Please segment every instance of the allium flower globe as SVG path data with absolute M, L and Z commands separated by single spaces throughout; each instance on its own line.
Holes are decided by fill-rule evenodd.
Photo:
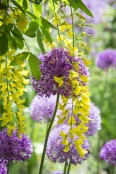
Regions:
M 7 174 L 7 161 L 3 160 L 0 159 L 0 174 Z
M 30 107 L 30 114 L 32 119 L 38 122 L 41 122 L 43 120 L 46 122 L 50 121 L 54 112 L 56 100 L 56 96 L 51 95 L 50 97 L 46 97 L 42 96 L 42 97 L 37 95 L 33 100 Z
M 109 163 L 115 166 L 116 166 L 116 139 L 112 140 L 106 143 L 102 148 L 100 152 L 100 158 Z
M 71 84 L 69 84 L 69 71 L 73 69 L 72 62 L 72 61 L 76 63 L 78 62 L 78 71 L 79 75 L 88 76 L 88 71 L 83 62 L 81 58 L 74 58 L 70 55 L 68 51 L 62 48 L 55 48 L 50 52 L 44 55 L 40 55 L 39 58 L 41 61 L 40 70 L 41 68 L 41 74 L 42 72 L 41 78 L 39 81 L 34 78 L 32 78 L 32 84 L 34 89 L 40 96 L 44 96 L 44 95 L 48 97 L 52 94 L 54 95 L 58 93 L 62 95 L 69 96 L 71 93 Z M 54 79 L 55 76 L 61 78 L 59 77 L 63 78 L 63 84 L 60 88 L 57 82 Z
M 19 160 L 26 160 L 30 158 L 33 150 L 31 140 L 29 140 L 29 139 L 26 135 L 22 134 L 20 139 L 17 136 L 16 131 L 13 132 L 12 137 L 9 136 L 6 129 L 3 129 L 0 133 L 0 156 L 1 160 L 6 160 L 10 161 L 14 160 L 18 161 L 17 160 L 21 161 Z
M 106 70 L 111 67 L 112 67 L 116 68 L 116 50 L 110 49 L 106 49 L 108 50 L 105 50 L 99 53 L 96 59 L 96 65 L 100 68 L 104 70 Z
M 89 155 L 89 151 L 90 147 L 88 142 L 86 139 L 83 145 L 82 146 L 84 149 L 88 151 L 88 154 L 87 152 L 84 158 L 80 157 L 71 139 L 69 140 L 71 144 L 71 146 L 69 152 L 64 152 L 63 150 L 65 146 L 62 144 L 62 140 L 63 140 L 60 134 L 61 130 L 62 131 L 68 134 L 69 132 L 69 126 L 67 125 L 61 125 L 57 127 L 56 127 L 51 131 L 48 141 L 46 153 L 49 160 L 51 160 L 53 162 L 58 162 L 62 163 L 68 161 L 69 161 L 73 164 L 75 165 L 78 164 L 82 163 L 85 159 L 86 160 Z M 78 138 L 79 137 L 75 138 L 78 139 Z
M 89 120 L 90 118 L 88 125 L 87 123 L 88 128 L 88 132 L 87 130 L 86 135 L 90 136 L 94 135 L 97 131 L 101 129 L 101 119 L 100 112 L 99 108 L 94 105 L 92 102 L 90 105 L 90 109 Z

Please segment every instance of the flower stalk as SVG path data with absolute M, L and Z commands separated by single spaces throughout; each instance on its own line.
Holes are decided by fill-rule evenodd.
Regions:
M 50 132 L 55 118 L 58 106 L 59 98 L 59 94 L 57 94 L 57 96 L 55 108 L 53 115 L 53 116 L 49 125 L 48 130 L 46 134 L 45 143 L 44 142 L 44 147 L 43 151 L 40 165 L 39 174 L 42 174 L 43 166 L 44 164 L 45 154 L 47 146 L 47 144 Z

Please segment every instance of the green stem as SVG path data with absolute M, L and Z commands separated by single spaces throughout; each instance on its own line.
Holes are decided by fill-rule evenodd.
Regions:
M 7 168 L 7 174 L 9 174 L 9 163 L 8 161 Z
M 63 174 L 66 174 L 67 164 L 67 162 L 65 162 Z
M 75 44 L 74 41 L 75 43 L 74 39 L 75 35 L 74 26 L 74 20 L 72 8 L 70 5 L 71 16 L 72 20 L 72 26 L 73 38 L 73 58 L 74 56 L 74 46 Z
M 57 111 L 59 99 L 59 94 L 57 94 L 57 96 L 55 108 L 52 119 L 49 125 L 48 129 L 45 140 L 44 147 L 42 155 L 40 167 L 39 172 L 39 174 L 42 174 L 42 171 L 44 162 L 46 149 L 49 136 L 51 130 L 55 117 Z
M 103 88 L 104 91 L 102 97 L 103 100 L 102 101 L 103 104 L 105 100 L 105 94 L 107 90 L 108 82 L 108 72 L 106 72 L 106 75 L 104 85 L 104 90 Z M 101 132 L 99 132 L 98 135 L 98 145 L 97 143 L 98 149 L 98 153 L 99 155 L 100 149 L 100 142 L 101 136 Z M 97 174 L 99 174 L 100 170 L 100 159 L 98 155 L 97 170 Z M 103 108 L 103 106 L 101 109 L 102 112 Z
M 57 22 L 57 28 L 58 34 L 60 41 L 61 47 L 62 45 L 62 40 L 60 35 L 59 24 Z M 53 3 L 54 11 L 56 17 L 57 15 L 55 11 L 55 6 L 54 1 L 52 1 Z
M 112 169 L 111 174 L 115 174 L 115 166 L 112 166 Z
M 71 165 L 71 161 L 68 166 L 67 174 L 70 174 Z

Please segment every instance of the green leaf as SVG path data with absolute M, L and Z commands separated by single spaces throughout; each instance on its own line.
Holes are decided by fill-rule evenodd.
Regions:
M 91 12 L 81 0 L 72 0 L 75 1 L 79 8 L 83 11 L 88 15 L 93 18 L 93 16 Z
M 35 77 L 38 81 L 40 79 L 41 75 L 41 73 L 39 65 L 39 60 L 35 55 L 31 53 L 29 56 L 29 57 L 28 61 L 31 72 L 33 77 Z
M 28 6 L 27 0 L 23 0 L 22 4 L 25 10 L 27 10 Z
M 50 34 L 48 30 L 44 27 L 41 27 L 42 33 L 45 38 L 48 42 L 52 43 L 52 39 Z
M 48 28 L 52 28 L 56 29 L 56 27 L 49 22 L 49 21 L 42 17 L 40 19 L 40 24 L 44 27 L 48 29 Z
M 0 56 L 4 55 L 8 50 L 8 39 L 5 34 L 4 32 L 0 37 Z
M 23 40 L 23 36 L 19 29 L 14 25 L 12 31 L 11 29 L 12 34 L 18 38 Z
M 12 2 L 17 8 L 18 6 L 18 10 L 19 9 L 24 13 L 26 12 L 24 11 L 22 6 L 20 4 L 19 6 L 19 2 L 18 4 L 15 0 L 12 0 Z
M 28 11 L 25 12 L 31 17 L 31 18 L 35 20 L 38 19 L 36 16 Z
M 33 21 L 32 20 L 29 24 L 29 26 L 26 32 L 25 31 L 25 35 L 29 36 L 30 37 L 35 37 L 36 36 L 35 32 L 38 30 L 39 26 L 37 22 Z
M 16 44 L 17 47 L 22 50 L 24 46 L 24 41 L 23 40 L 18 38 L 18 37 L 14 35 L 15 36 L 12 36 L 13 39 Z
M 39 4 L 32 3 L 32 5 L 33 11 L 35 16 L 40 17 L 42 14 L 42 6 L 43 5 Z
M 43 41 L 43 37 L 39 29 L 38 28 L 37 35 L 37 42 L 43 54 L 44 52 L 45 54 L 45 51 Z
M 21 52 L 23 53 L 19 53 L 17 56 L 17 59 L 21 59 L 19 60 L 23 61 L 28 57 L 30 53 L 28 52 Z
M 23 53 L 19 53 L 16 57 L 16 59 L 11 61 L 10 65 L 12 66 L 17 65 L 16 60 L 18 59 L 19 61 L 19 59 L 23 62 L 29 55 L 31 53 L 27 52 L 21 52 Z
M 17 50 L 17 48 L 16 41 L 12 38 L 11 34 L 12 33 L 8 30 L 7 29 L 5 33 L 8 39 L 10 47 L 16 50 Z

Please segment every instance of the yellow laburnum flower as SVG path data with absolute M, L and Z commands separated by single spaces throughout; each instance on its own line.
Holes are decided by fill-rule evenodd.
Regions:
M 65 82 L 63 81 L 63 77 L 58 77 L 54 76 L 55 83 L 56 82 L 57 82 L 60 88 L 63 84 Z

